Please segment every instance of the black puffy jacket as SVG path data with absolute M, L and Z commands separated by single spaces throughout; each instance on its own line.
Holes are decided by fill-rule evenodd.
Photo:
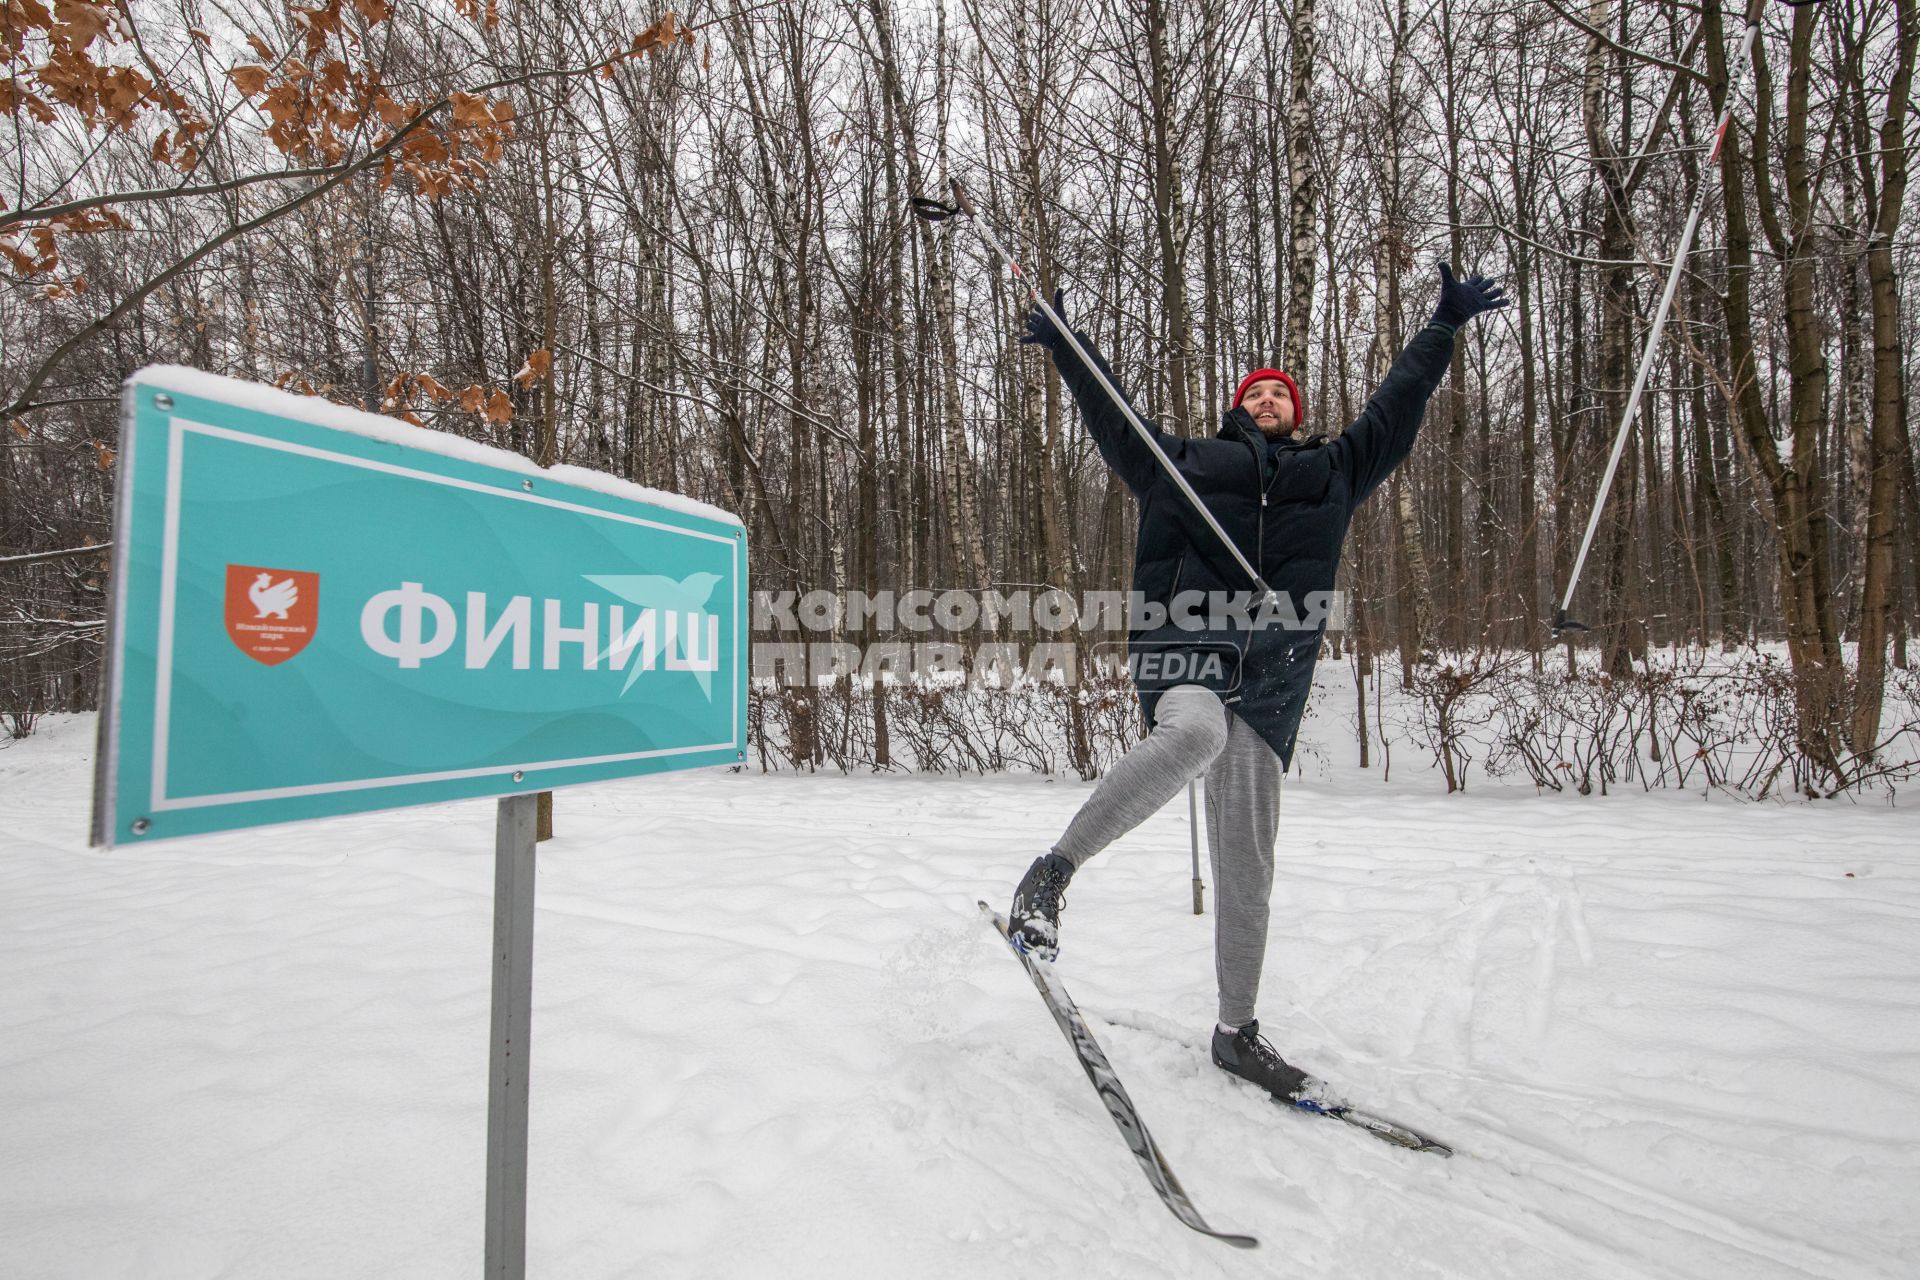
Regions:
M 1183 628 L 1175 618 L 1129 633 L 1143 710 L 1150 725 L 1160 693 L 1175 683 L 1200 683 L 1216 689 L 1239 716 L 1261 734 L 1289 768 L 1326 622 L 1323 605 L 1331 591 L 1351 514 L 1409 454 L 1429 398 L 1446 371 L 1454 343 L 1452 327 L 1435 321 L 1412 338 L 1356 420 L 1335 439 L 1320 435 L 1282 445 L 1269 475 L 1263 437 L 1244 408 L 1229 410 L 1216 439 L 1184 439 L 1156 432 L 1159 445 L 1247 558 L 1290 604 L 1258 626 L 1216 615 L 1210 619 L 1205 604 L 1179 611 L 1192 625 Z M 1146 601 L 1170 610 L 1179 592 L 1252 593 L 1254 586 L 1070 348 L 1056 351 L 1055 360 L 1104 459 L 1136 495 L 1140 508 L 1132 589 Z M 1082 346 L 1106 367 L 1087 336 L 1076 332 Z

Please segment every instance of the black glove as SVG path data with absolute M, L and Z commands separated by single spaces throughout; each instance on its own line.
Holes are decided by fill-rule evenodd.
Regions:
M 1438 265 L 1442 283 L 1441 295 L 1432 319 L 1457 329 L 1467 321 L 1484 312 L 1505 307 L 1509 304 L 1502 287 L 1486 277 L 1470 277 L 1464 280 L 1456 280 L 1448 263 L 1443 262 Z
M 1027 316 L 1027 333 L 1018 340 L 1022 344 L 1034 344 L 1041 345 L 1051 352 L 1057 352 L 1067 347 L 1066 339 L 1037 301 Z M 1062 322 L 1066 322 L 1064 307 L 1064 289 L 1056 288 L 1053 299 L 1053 310 Z

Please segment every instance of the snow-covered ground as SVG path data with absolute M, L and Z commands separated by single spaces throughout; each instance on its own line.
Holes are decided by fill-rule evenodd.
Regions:
M 1362 1102 L 1455 1144 L 1453 1161 L 1398 1151 L 1343 1127 L 1284 1112 L 1208 1065 L 1212 919 L 1190 915 L 1186 806 L 1177 803 L 1094 863 L 1071 890 L 1060 969 L 1193 1200 L 1214 1225 L 1263 1239 L 1250 1255 L 1190 1234 L 1159 1206 L 1016 962 L 975 914 L 977 895 L 999 902 L 1088 791 L 1076 780 L 691 773 L 561 793 L 558 840 L 541 848 L 535 984 L 529 1272 L 546 1277 L 982 1276 L 1516 1278 L 1893 1277 L 1920 1275 L 1920 811 L 1878 804 L 1760 805 L 1682 794 L 1546 797 L 1487 784 L 1449 799 L 1417 770 L 1389 785 L 1341 767 L 1289 786 L 1262 1024 L 1286 1053 Z M 93 721 L 82 716 L 0 751 L 0 1274 L 9 1277 L 463 1277 L 481 1257 L 493 806 L 472 802 L 98 853 L 84 847 Z

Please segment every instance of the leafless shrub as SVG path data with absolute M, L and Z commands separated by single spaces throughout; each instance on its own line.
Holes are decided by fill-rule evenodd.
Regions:
M 1490 743 L 1485 767 L 1491 776 L 1502 776 L 1517 770 L 1524 772 L 1537 787 L 1559 792 L 1568 784 L 1574 771 L 1570 741 L 1574 728 L 1561 684 L 1575 677 L 1562 673 L 1525 673 L 1494 683 L 1491 692 L 1495 705 L 1496 732 Z
M 1866 749 L 1848 750 L 1806 739 L 1804 708 L 1816 697 L 1828 722 L 1844 720 L 1856 687 L 1850 679 L 1828 679 L 1811 692 L 1786 663 L 1768 654 L 1751 654 L 1708 670 L 1649 669 L 1618 678 L 1597 671 L 1510 672 L 1489 690 L 1495 711 L 1485 767 L 1491 775 L 1520 772 L 1537 786 L 1557 791 L 1569 786 L 1585 795 L 1623 780 L 1639 780 L 1644 788 L 1720 788 L 1758 799 L 1787 793 L 1828 798 L 1855 791 L 1890 787 L 1920 772 L 1920 676 L 1900 670 L 1889 684 L 1881 739 Z
M 1423 713 L 1411 725 L 1416 741 L 1430 749 L 1442 771 L 1448 793 L 1463 789 L 1477 749 L 1476 731 L 1493 719 L 1497 705 L 1490 692 L 1512 664 L 1478 653 L 1460 661 L 1418 666 L 1406 690 L 1416 699 Z
M 1126 677 L 1094 676 L 1076 687 L 1052 680 L 1021 678 L 1007 688 L 970 686 L 955 680 L 892 681 L 880 686 L 890 738 L 889 763 L 880 764 L 873 734 L 875 688 L 845 681 L 830 686 L 781 688 L 759 681 L 749 690 L 749 731 L 764 770 L 836 768 L 843 772 L 904 768 L 927 772 L 1077 771 L 1090 780 L 1103 772 L 1142 736 L 1138 705 Z

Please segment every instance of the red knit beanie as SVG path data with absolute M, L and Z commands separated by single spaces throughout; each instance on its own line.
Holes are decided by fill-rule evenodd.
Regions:
M 1257 382 L 1268 380 L 1277 380 L 1285 384 L 1290 394 L 1294 410 L 1294 427 L 1301 428 L 1304 424 L 1304 413 L 1301 395 L 1294 381 L 1287 373 L 1271 368 L 1261 368 L 1255 370 L 1242 379 L 1235 392 L 1231 407 L 1239 407 L 1248 389 Z

